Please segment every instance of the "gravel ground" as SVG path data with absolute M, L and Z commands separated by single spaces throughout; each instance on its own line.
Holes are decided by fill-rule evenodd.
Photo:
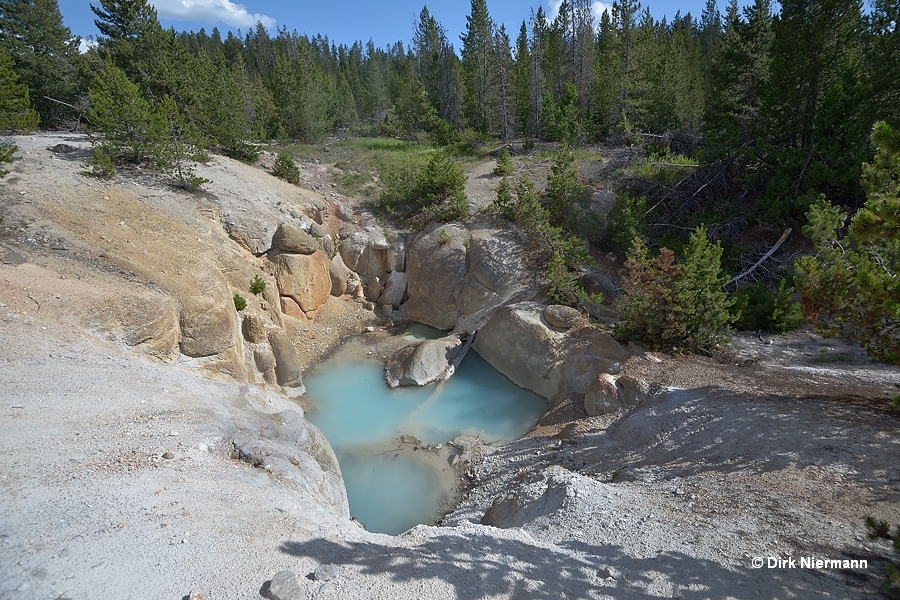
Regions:
M 125 344 L 129 324 L 206 271 L 252 261 L 215 229 L 217 211 L 235 209 L 287 211 L 323 197 L 276 180 L 262 170 L 218 158 L 201 174 L 216 181 L 199 201 L 159 186 L 149 175 L 102 184 L 77 175 L 78 160 L 51 155 L 45 148 L 63 141 L 84 147 L 84 139 L 50 134 L 16 139 L 25 152 L 0 190 L 0 495 L 0 599 L 182 598 L 194 590 L 206 600 L 259 598 L 263 584 L 284 568 L 296 574 L 301 598 L 878 598 L 879 574 L 892 550 L 865 537 L 861 521 L 868 513 L 900 523 L 900 448 L 897 413 L 888 406 L 900 383 L 898 371 L 870 362 L 856 350 L 808 333 L 766 340 L 742 336 L 726 353 L 707 359 L 636 352 L 626 368 L 659 392 L 628 413 L 588 420 L 575 402 L 559 406 L 527 438 L 503 447 L 482 447 L 468 494 L 441 527 L 420 526 L 399 537 L 371 534 L 332 513 L 288 480 L 231 458 L 230 436 L 267 413 L 300 406 L 272 390 L 213 377 L 202 360 L 154 356 Z M 381 323 L 336 298 L 316 323 L 294 324 L 305 363 L 311 365 L 347 335 Z M 752 568 L 754 558 L 868 560 L 868 569 Z M 166 236 L 122 234 L 120 222 L 139 223 Z M 317 167 L 305 173 L 315 189 L 328 190 L 327 174 Z M 178 251 L 191 256 L 178 273 L 165 264 Z M 311 574 L 327 563 L 337 565 L 337 577 L 316 579 Z M 489 508 L 495 525 L 480 524 Z

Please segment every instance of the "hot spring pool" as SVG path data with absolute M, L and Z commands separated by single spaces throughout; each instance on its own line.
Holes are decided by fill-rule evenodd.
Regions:
M 423 456 L 423 451 L 400 450 L 397 440 L 402 433 L 412 435 L 426 443 L 443 444 L 461 434 L 477 436 L 486 441 L 514 440 L 527 432 L 548 408 L 544 399 L 511 383 L 473 351 L 468 353 L 454 375 L 447 383 L 390 390 L 384 380 L 384 367 L 381 361 L 367 358 L 352 343 L 318 366 L 304 379 L 309 407 L 306 417 L 322 430 L 335 450 L 346 484 L 351 514 L 364 523 L 369 531 L 398 534 L 418 524 L 431 523 L 452 498 L 446 483 L 449 466 L 441 470 Z

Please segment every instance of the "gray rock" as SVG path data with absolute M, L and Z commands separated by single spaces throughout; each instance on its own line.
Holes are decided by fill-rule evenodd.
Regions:
M 379 227 L 373 226 L 361 231 L 356 232 L 343 239 L 339 248 L 339 252 L 347 266 L 366 280 L 372 277 L 381 276 L 386 272 L 393 270 L 403 270 L 403 251 L 402 244 L 391 244 Z
M 567 334 L 562 361 L 567 386 L 578 395 L 585 395 L 600 373 L 619 374 L 626 356 L 625 349 L 607 333 L 594 328 L 586 327 Z
M 623 580 L 622 572 L 618 568 L 611 566 L 607 566 L 602 568 L 598 571 L 598 576 L 605 579 Z
M 307 255 L 312 254 L 321 248 L 320 241 L 301 227 L 290 223 L 284 223 L 279 228 L 276 237 L 278 248 L 286 252 Z
M 265 326 L 263 321 L 258 315 L 250 314 L 246 314 L 243 319 L 242 330 L 244 337 L 248 342 L 255 343 L 260 343 L 265 342 L 267 338 Z
M 491 221 L 482 219 L 463 225 L 447 225 L 433 224 L 415 237 L 410 247 L 407 269 L 409 301 L 405 305 L 410 319 L 441 329 L 453 329 L 471 331 L 478 329 L 487 321 L 498 306 L 531 297 L 537 292 L 536 278 L 527 262 L 525 249 L 515 232 L 497 226 Z
M 334 453 L 321 431 L 304 419 L 298 411 L 288 410 L 274 414 L 257 413 L 242 420 L 242 428 L 235 436 L 232 443 L 238 458 L 257 468 L 262 468 L 291 482 L 317 501 L 321 506 L 330 510 L 336 515 L 349 519 L 349 508 L 342 476 Z
M 340 255 L 335 255 L 328 264 L 329 275 L 332 283 L 331 295 L 338 297 L 348 292 L 349 281 L 356 279 L 356 274 L 346 267 Z
M 388 360 L 385 370 L 385 377 L 388 384 L 392 389 L 400 386 L 422 386 L 444 378 L 453 360 L 458 354 L 462 346 L 461 340 L 453 335 L 435 340 L 427 340 L 415 346 L 408 346 L 399 350 Z
M 611 480 L 612 483 L 642 481 L 646 479 L 646 475 L 641 470 L 631 467 L 621 467 L 612 473 Z
M 581 325 L 585 323 L 585 319 L 577 309 L 571 307 L 560 305 L 548 305 L 543 312 L 544 316 L 548 323 L 553 326 L 564 329 L 569 329 Z
M 330 238 L 331 236 L 330 232 L 328 228 L 322 224 L 316 222 L 310 223 L 309 233 L 317 238 Z
M 366 287 L 366 293 L 365 295 L 367 299 L 373 302 L 377 302 L 384 289 L 384 287 L 381 282 L 380 277 L 371 277 Z
M 464 227 L 456 225 L 446 225 L 439 227 L 429 227 L 413 244 L 410 250 L 408 270 L 408 280 L 410 300 L 406 306 L 410 319 L 444 330 L 452 329 L 456 325 L 461 313 L 462 294 L 467 283 L 468 265 L 466 257 L 467 251 L 464 243 L 468 238 L 468 233 Z M 447 235 L 447 240 L 440 243 L 437 237 Z
M 275 373 L 279 384 L 286 387 L 302 387 L 302 381 L 301 364 L 298 354 L 287 333 L 280 329 L 274 329 L 269 332 L 268 339 L 275 358 Z
M 377 298 L 377 302 L 382 305 L 386 304 L 395 307 L 399 307 L 402 303 L 407 290 L 408 282 L 407 274 L 399 271 L 393 271 L 390 274 L 379 297 Z
M 520 527 L 540 517 L 552 514 L 560 509 L 568 499 L 577 495 L 573 474 L 560 467 L 550 467 L 539 473 L 535 481 L 530 482 L 502 496 L 495 498 L 481 520 L 481 524 L 501 528 Z
M 629 376 L 623 376 L 617 382 L 622 394 L 622 396 L 626 403 L 630 405 L 635 405 L 645 401 L 650 396 L 651 392 L 650 385 L 644 380 L 635 379 Z
M 523 302 L 513 305 L 501 307 L 479 331 L 473 346 L 482 358 L 517 385 L 533 391 L 546 398 L 554 398 L 562 389 L 561 372 L 555 368 L 553 356 L 564 335 L 549 328 L 542 317 L 543 305 L 535 302 Z
M 273 239 L 277 228 L 274 224 L 258 219 L 232 215 L 224 215 L 222 219 L 223 227 L 231 239 L 253 254 L 259 255 L 269 251 L 273 246 Z
M 598 416 L 613 413 L 619 410 L 628 407 L 624 400 L 617 385 L 617 377 L 607 373 L 603 373 L 598 376 L 585 395 L 584 402 L 584 406 L 586 411 L 589 416 Z
M 586 292 L 590 294 L 601 294 L 605 303 L 610 303 L 619 295 L 619 291 L 611 278 L 604 273 L 590 272 L 582 276 L 580 281 Z
M 313 574 L 316 581 L 322 581 L 324 582 L 331 581 L 339 577 L 339 569 L 337 565 L 333 564 L 327 564 L 318 566 Z
M 202 357 L 220 354 L 233 347 L 237 341 L 237 316 L 232 299 L 210 295 L 202 297 L 192 297 L 184 299 L 180 318 L 181 338 L 179 345 L 182 354 L 192 357 Z
M 272 600 L 299 600 L 306 597 L 295 574 L 288 570 L 278 572 L 272 579 L 266 591 L 266 597 Z

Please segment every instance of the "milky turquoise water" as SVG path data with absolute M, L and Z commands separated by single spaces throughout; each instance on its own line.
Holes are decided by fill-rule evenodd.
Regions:
M 443 384 L 390 390 L 384 382 L 384 368 L 381 362 L 360 357 L 358 352 L 339 352 L 304 379 L 310 408 L 306 417 L 323 431 L 337 454 L 347 488 L 351 512 L 372 531 L 393 534 L 401 533 L 416 524 L 432 522 L 438 513 L 451 498 L 434 467 L 409 450 L 397 451 L 395 441 L 401 434 L 410 434 L 427 443 L 443 444 L 462 433 L 479 436 L 488 441 L 513 440 L 527 432 L 547 409 L 544 399 L 512 384 L 473 351 L 469 352 L 451 379 Z

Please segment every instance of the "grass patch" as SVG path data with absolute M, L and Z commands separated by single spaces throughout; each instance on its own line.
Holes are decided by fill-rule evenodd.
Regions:
M 667 150 L 662 153 L 653 153 L 648 155 L 642 164 L 637 165 L 633 170 L 633 175 L 645 179 L 670 187 L 678 183 L 690 170 L 698 166 L 698 162 L 688 157 Z

